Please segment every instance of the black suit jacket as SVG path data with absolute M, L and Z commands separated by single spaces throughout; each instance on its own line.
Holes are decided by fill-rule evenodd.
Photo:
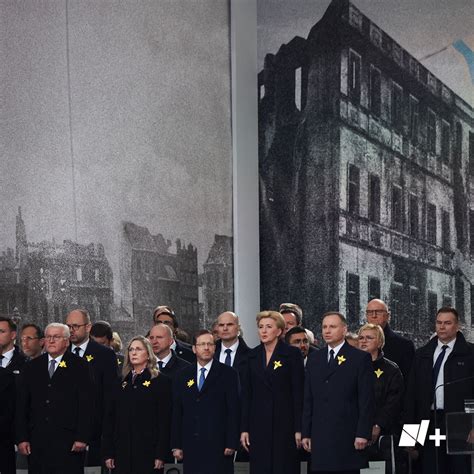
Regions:
M 4 368 L 0 368 L 0 472 L 6 474 L 15 474 L 16 470 L 15 465 L 15 453 L 14 446 L 15 442 L 14 429 L 15 399 L 15 379 L 12 373 Z
M 192 350 L 192 346 L 184 342 L 177 339 L 175 339 L 176 344 L 176 348 L 174 350 L 177 356 L 192 364 L 196 363 L 196 359 L 195 355 Z
M 48 375 L 48 354 L 44 354 L 25 365 L 21 378 L 21 389 L 17 398 L 16 421 L 16 432 L 17 444 L 24 441 L 30 441 L 32 452 L 30 459 L 31 465 L 62 469 L 66 472 L 72 472 L 83 464 L 83 455 L 70 452 L 74 441 L 89 442 L 90 438 L 93 413 L 93 389 L 91 376 L 87 362 L 66 351 L 52 378 Z
M 328 362 L 328 348 L 317 351 L 309 356 L 306 367 L 302 436 L 312 440 L 312 470 L 337 471 L 356 470 L 367 466 L 367 459 L 365 453 L 354 449 L 354 441 L 357 436 L 370 440 L 374 417 L 375 402 L 374 393 L 374 374 L 370 355 L 349 345 L 346 341 L 337 354 L 335 367 L 330 368 Z
M 421 419 L 430 419 L 430 408 L 433 401 L 433 381 L 432 373 L 434 353 L 439 339 L 435 337 L 424 346 L 416 351 L 415 357 L 408 381 L 405 397 L 404 423 L 420 423 Z M 466 341 L 462 333 L 459 331 L 452 351 L 447 358 L 444 365 L 444 383 L 457 381 L 474 375 L 474 347 Z M 474 399 L 474 378 L 450 384 L 438 390 L 444 390 L 444 412 L 464 412 L 464 399 Z
M 385 342 L 383 350 L 386 358 L 396 363 L 400 369 L 405 380 L 406 381 L 409 375 L 412 362 L 413 362 L 415 352 L 415 348 L 413 342 L 401 336 L 392 330 L 388 323 L 384 328 Z
M 237 449 L 239 442 L 239 385 L 237 372 L 233 369 L 214 360 L 201 391 L 197 389 L 197 364 L 193 364 L 180 372 L 174 379 L 173 396 L 173 415 L 171 447 L 184 450 L 184 472 L 195 474 L 233 474 L 233 456 L 224 456 L 225 448 Z
M 183 359 L 177 356 L 175 352 L 171 351 L 173 355 L 161 372 L 166 375 L 173 380 L 176 374 L 185 368 L 190 366 L 190 363 Z
M 239 337 L 239 343 L 232 366 L 239 372 L 239 375 L 241 375 L 242 371 L 245 367 L 248 355 L 251 350 L 245 342 L 243 338 Z M 216 348 L 214 358 L 215 360 L 219 361 L 221 351 L 222 347 L 222 341 L 218 340 L 216 343 Z

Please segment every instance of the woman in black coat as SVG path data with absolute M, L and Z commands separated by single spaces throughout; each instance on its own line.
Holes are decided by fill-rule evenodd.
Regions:
M 370 353 L 375 377 L 375 414 L 371 440 L 369 442 L 369 460 L 391 460 L 391 449 L 389 443 L 386 451 L 390 454 L 385 455 L 380 449 L 378 443 L 380 436 L 399 435 L 401 428 L 400 424 L 404 386 L 403 376 L 397 364 L 385 358 L 382 349 L 384 345 L 384 333 L 380 326 L 372 324 L 366 324 L 360 328 L 358 341 L 360 350 Z M 395 440 L 395 446 L 399 443 Z
M 142 336 L 136 336 L 129 343 L 125 357 L 123 372 L 124 377 L 121 385 L 116 391 L 105 421 L 103 441 L 103 449 L 105 462 L 107 469 L 114 469 L 115 474 L 152 474 L 163 468 L 164 460 L 170 449 L 169 442 L 171 403 L 171 382 L 169 378 L 159 373 L 156 367 L 157 361 L 149 341 Z
M 250 474 L 299 474 L 298 450 L 301 446 L 301 426 L 304 368 L 302 355 L 299 350 L 280 341 L 280 337 L 285 327 L 285 320 L 279 312 L 265 311 L 257 314 L 257 324 L 261 344 L 250 351 L 242 376 L 242 405 L 241 444 L 249 452 Z

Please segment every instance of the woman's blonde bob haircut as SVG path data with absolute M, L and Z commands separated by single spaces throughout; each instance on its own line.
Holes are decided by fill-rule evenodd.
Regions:
M 385 338 L 384 333 L 382 328 L 378 325 L 367 323 L 360 328 L 358 332 L 358 336 L 360 337 L 360 336 L 363 331 L 370 330 L 375 331 L 377 334 L 377 340 L 381 350 L 384 347 L 385 343 Z
M 284 318 L 280 312 L 274 311 L 266 310 L 268 311 L 263 311 L 257 314 L 256 319 L 257 325 L 259 324 L 262 319 L 264 319 L 268 318 L 274 320 L 278 329 L 284 330 L 285 328 L 285 322 Z
M 151 345 L 148 339 L 143 336 L 139 335 L 132 338 L 129 342 L 126 349 L 125 354 L 125 358 L 123 367 L 122 372 L 122 376 L 124 380 L 127 376 L 133 369 L 129 359 L 129 349 L 132 343 L 136 341 L 141 342 L 147 352 L 148 361 L 146 367 L 150 372 L 152 379 L 158 376 L 159 372 L 157 368 L 157 359 L 154 353 Z

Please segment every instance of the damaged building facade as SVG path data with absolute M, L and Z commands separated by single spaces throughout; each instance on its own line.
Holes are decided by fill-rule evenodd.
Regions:
M 474 303 L 474 117 L 473 108 L 445 85 L 418 61 L 347 0 L 333 0 L 322 18 L 311 30 L 307 39 L 296 37 L 274 54 L 268 54 L 259 77 L 259 141 L 261 282 L 262 307 L 275 307 L 282 301 L 292 301 L 303 306 L 307 327 L 319 331 L 321 315 L 328 310 L 341 310 L 348 318 L 351 328 L 356 328 L 364 319 L 365 303 L 377 296 L 390 304 L 393 327 L 421 343 L 433 332 L 436 309 L 444 305 L 452 305 L 458 309 L 466 334 L 470 336 Z

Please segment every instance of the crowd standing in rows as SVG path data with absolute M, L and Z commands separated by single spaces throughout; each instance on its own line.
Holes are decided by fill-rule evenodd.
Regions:
M 470 474 L 469 456 L 447 456 L 445 443 L 436 449 L 433 442 L 405 450 L 397 447 L 402 424 L 430 419 L 430 430 L 445 429 L 446 413 L 464 411 L 464 399 L 474 399 L 474 348 L 462 335 L 457 310 L 445 306 L 436 313 L 435 336 L 416 352 L 413 343 L 391 330 L 389 309 L 383 301 L 375 298 L 366 307 L 366 322 L 357 333 L 349 333 L 344 314 L 331 310 L 322 316 L 323 349 L 318 347 L 313 333 L 303 327 L 303 312 L 298 305 L 285 303 L 276 311 L 262 311 L 256 319 L 260 344 L 251 350 L 242 337 L 238 316 L 231 311 L 221 313 L 210 329 L 197 331 L 190 345 L 180 340 L 183 334 L 173 309 L 162 305 L 153 310 L 149 334 L 132 338 L 120 355 L 121 341 L 106 321 L 91 322 L 88 312 L 79 308 L 70 312 L 63 323 L 51 323 L 43 330 L 35 324 L 24 324 L 19 332 L 13 320 L 0 316 L 0 473 L 15 474 L 15 446 L 27 462 L 29 474 L 83 474 L 85 465 L 103 465 L 117 474 L 143 474 L 161 472 L 165 463 L 183 462 L 185 474 L 233 474 L 234 461 L 248 461 L 251 474 L 298 474 L 300 461 L 308 461 L 312 472 L 356 474 L 371 460 L 387 460 L 387 473 L 407 471 L 408 461 L 423 474 Z M 467 450 L 474 442 L 474 431 L 467 425 L 464 442 Z

